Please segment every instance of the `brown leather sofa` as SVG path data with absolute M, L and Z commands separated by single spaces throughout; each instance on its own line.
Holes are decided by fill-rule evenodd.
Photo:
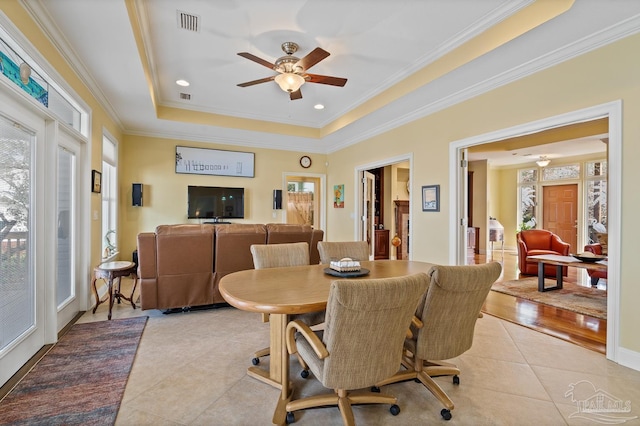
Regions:
M 518 246 L 519 268 L 521 274 L 528 275 L 537 275 L 538 271 L 538 264 L 534 262 L 527 262 L 525 257 L 537 255 L 556 255 L 569 256 L 570 244 L 564 242 L 555 234 L 547 230 L 537 229 L 531 230 L 525 230 L 517 233 L 516 236 Z M 545 276 L 555 277 L 556 273 L 556 266 L 552 265 L 545 265 Z M 563 267 L 563 276 L 567 276 L 567 267 Z
M 251 244 L 272 244 L 294 242 L 308 242 L 310 250 L 310 263 L 319 264 L 319 256 L 317 242 L 323 240 L 324 232 L 307 225 L 265 224 L 180 224 L 176 225 L 159 225 L 154 232 L 139 233 L 137 240 L 138 260 L 138 275 L 140 282 L 141 309 L 165 309 L 188 308 L 225 302 L 218 289 L 218 284 L 221 278 L 230 273 L 253 268 L 253 261 L 250 249 Z

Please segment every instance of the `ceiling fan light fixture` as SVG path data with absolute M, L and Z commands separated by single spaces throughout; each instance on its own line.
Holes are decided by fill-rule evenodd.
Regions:
M 283 91 L 290 93 L 298 91 L 303 84 L 305 83 L 305 79 L 301 76 L 297 74 L 291 73 L 282 73 L 275 77 L 275 81 Z
M 536 164 L 540 167 L 546 167 L 550 162 L 550 160 L 545 156 L 541 156 L 539 160 L 536 161 Z

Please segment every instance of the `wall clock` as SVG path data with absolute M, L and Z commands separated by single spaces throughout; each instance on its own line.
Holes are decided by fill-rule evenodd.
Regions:
M 310 157 L 308 156 L 302 156 L 300 159 L 300 165 L 304 168 L 308 168 L 311 166 L 312 162 Z

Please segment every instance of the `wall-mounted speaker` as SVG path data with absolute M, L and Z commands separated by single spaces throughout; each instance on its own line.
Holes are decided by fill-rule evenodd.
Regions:
M 142 206 L 143 204 L 143 184 L 139 183 L 133 183 L 132 186 L 132 206 Z
M 282 209 L 282 190 L 276 189 L 274 190 L 273 191 L 273 208 L 274 210 L 278 209 Z

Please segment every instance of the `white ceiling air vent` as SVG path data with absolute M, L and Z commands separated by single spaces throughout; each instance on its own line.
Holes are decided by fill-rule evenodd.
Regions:
M 180 95 L 180 100 L 189 100 L 191 99 L 191 95 L 187 93 L 182 93 L 182 92 L 178 95 Z
M 199 26 L 200 17 L 196 15 L 191 14 L 181 11 L 177 10 L 177 22 L 178 28 L 190 31 L 196 32 L 200 32 L 200 24 Z

